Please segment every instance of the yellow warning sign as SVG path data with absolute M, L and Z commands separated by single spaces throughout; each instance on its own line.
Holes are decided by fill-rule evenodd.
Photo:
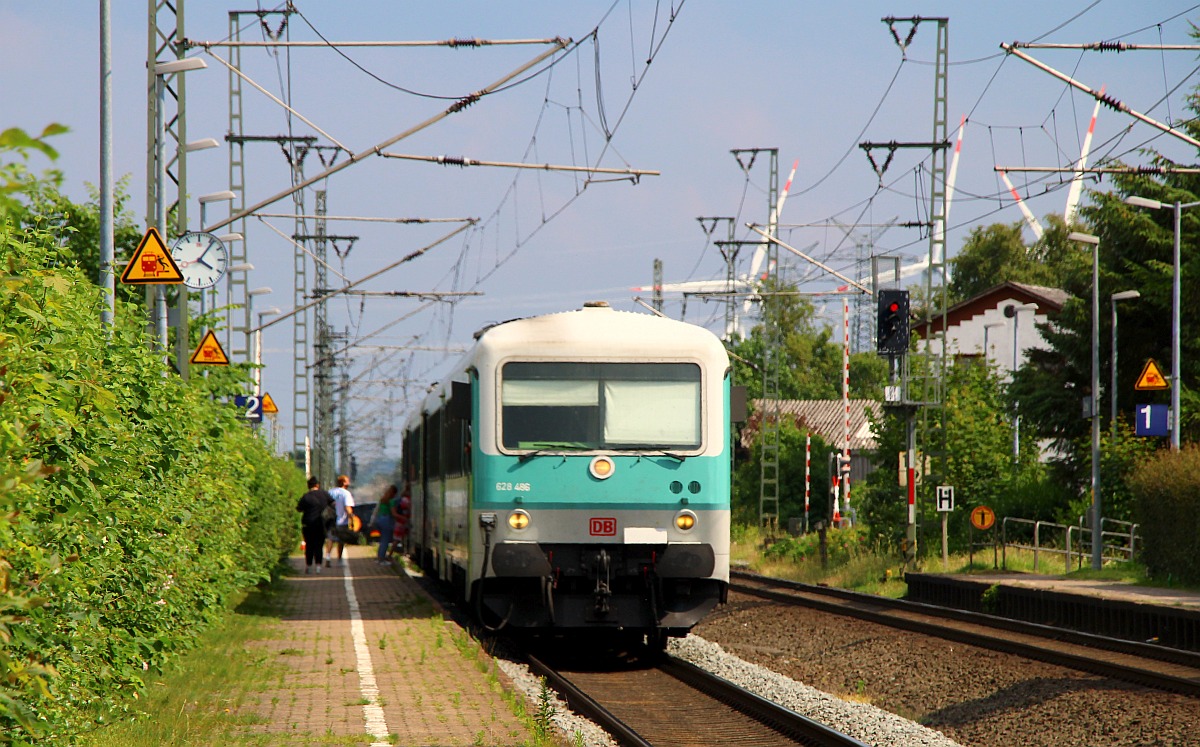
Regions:
M 261 408 L 263 413 L 268 414 L 277 414 L 279 409 L 269 393 L 263 393 L 261 397 Z
M 222 365 L 229 365 L 230 362 L 214 333 L 210 330 L 206 334 L 189 360 L 193 364 Z
M 1170 389 L 1170 382 L 1164 377 L 1156 362 L 1152 359 L 1148 359 L 1135 385 L 1135 390 L 1155 390 Z
M 178 284 L 183 282 L 183 276 L 157 229 L 151 226 L 143 236 L 137 248 L 121 276 L 121 282 L 127 284 Z

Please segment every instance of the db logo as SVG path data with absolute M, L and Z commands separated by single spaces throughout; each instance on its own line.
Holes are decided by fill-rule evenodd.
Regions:
M 615 536 L 617 529 L 617 523 L 615 518 L 590 518 L 589 534 L 593 536 Z

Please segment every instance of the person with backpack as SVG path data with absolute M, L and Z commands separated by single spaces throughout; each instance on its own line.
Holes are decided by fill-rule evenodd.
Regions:
M 319 480 L 316 476 L 308 478 L 308 491 L 298 501 L 296 511 L 302 512 L 301 523 L 305 547 L 306 575 L 314 572 L 320 574 L 323 558 L 323 547 L 326 536 L 326 515 L 332 518 L 336 516 L 335 502 L 329 492 L 320 488 Z

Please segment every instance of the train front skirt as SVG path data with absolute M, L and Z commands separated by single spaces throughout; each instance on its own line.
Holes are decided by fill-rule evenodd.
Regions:
M 714 577 L 715 557 L 712 546 L 700 543 L 672 543 L 664 545 L 580 544 L 542 544 L 534 542 L 500 542 L 494 547 L 483 578 L 476 581 L 472 591 L 489 623 L 517 629 L 602 630 L 664 631 L 682 636 L 726 597 L 727 583 Z

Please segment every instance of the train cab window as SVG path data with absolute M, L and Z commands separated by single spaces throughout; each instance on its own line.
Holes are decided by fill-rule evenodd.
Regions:
M 501 389 L 501 429 L 503 446 L 508 449 L 698 449 L 701 444 L 701 369 L 692 363 L 602 363 L 510 362 L 503 367 Z

